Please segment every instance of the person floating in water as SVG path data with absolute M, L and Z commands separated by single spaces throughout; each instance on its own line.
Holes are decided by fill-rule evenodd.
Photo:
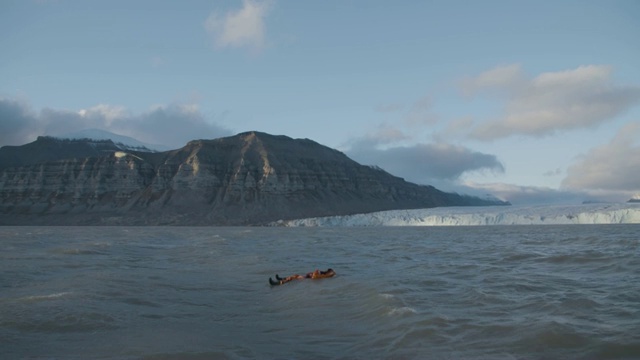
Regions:
M 301 275 L 297 274 L 293 275 L 283 278 L 279 277 L 276 273 L 276 281 L 269 277 L 269 283 L 272 285 L 280 285 L 284 284 L 293 280 L 310 279 L 316 279 L 327 278 L 332 277 L 336 275 L 335 271 L 330 268 L 325 271 L 316 270 L 305 275 Z

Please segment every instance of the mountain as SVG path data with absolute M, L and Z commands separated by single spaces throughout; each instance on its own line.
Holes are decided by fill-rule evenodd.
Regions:
M 154 144 L 148 144 L 133 138 L 98 129 L 87 129 L 79 131 L 55 136 L 55 138 L 77 140 L 111 140 L 118 147 L 122 150 L 126 150 L 150 152 L 166 151 L 171 149 L 165 146 Z
M 35 142 L 20 146 L 5 146 L 0 149 L 0 170 L 11 167 L 22 167 L 40 164 L 67 159 L 74 159 L 107 156 L 122 149 L 110 140 L 94 140 L 90 139 L 78 140 L 64 140 L 51 137 L 41 136 Z
M 343 215 L 395 209 L 410 209 L 442 206 L 503 205 L 507 203 L 442 192 L 432 187 L 409 183 L 378 168 L 360 165 L 342 153 L 307 139 L 294 139 L 257 132 L 247 132 L 233 136 L 211 140 L 196 140 L 179 149 L 163 152 L 122 151 L 112 140 L 65 140 L 42 136 L 29 145 L 0 147 L 0 224 L 191 225 L 257 225 L 279 220 L 335 215 Z

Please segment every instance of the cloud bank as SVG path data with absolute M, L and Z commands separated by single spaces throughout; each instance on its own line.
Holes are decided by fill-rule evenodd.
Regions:
M 356 140 L 346 152 L 349 157 L 363 164 L 378 166 L 392 174 L 401 176 L 409 181 L 421 184 L 441 185 L 446 182 L 456 180 L 464 173 L 474 171 L 485 171 L 504 172 L 504 167 L 494 155 L 476 152 L 464 147 L 445 143 L 420 143 L 408 146 L 387 146 L 391 144 L 396 144 L 410 138 L 397 129 L 385 128 L 373 135 Z
M 0 146 L 9 145 L 20 145 L 33 140 L 39 135 L 41 135 L 40 130 L 41 125 L 37 118 L 37 115 L 30 110 L 28 105 L 19 101 L 0 98 Z
M 619 130 L 617 134 L 608 144 L 592 149 L 577 162 L 568 168 L 567 176 L 562 183 L 562 187 L 568 189 L 587 189 L 595 192 L 608 193 L 621 193 L 628 198 L 635 193 L 640 191 L 640 121 L 629 123 Z
M 609 143 L 592 149 L 578 158 L 567 170 L 567 175 L 563 180 L 559 189 L 499 183 L 482 184 L 470 182 L 462 183 L 460 192 L 478 194 L 490 193 L 504 200 L 508 200 L 515 205 L 520 204 L 580 203 L 585 201 L 623 202 L 640 193 L 640 121 L 625 124 Z M 556 175 L 561 172 L 559 168 L 549 174 Z
M 483 94 L 504 98 L 506 102 L 503 111 L 503 116 L 475 126 L 470 133 L 470 137 L 479 140 L 488 141 L 515 135 L 521 135 L 539 137 L 553 134 L 559 131 L 597 126 L 614 118 L 640 102 L 640 87 L 618 85 L 614 83 L 611 76 L 612 70 L 611 66 L 582 66 L 572 70 L 543 73 L 533 78 L 528 78 L 519 65 L 509 65 L 490 70 L 475 77 L 463 80 L 460 86 L 464 95 L 471 96 Z
M 463 174 L 478 171 L 482 172 L 487 171 L 501 173 L 505 171 L 503 164 L 493 155 L 474 151 L 466 147 L 449 143 L 441 139 L 425 142 L 418 139 L 425 129 L 429 129 L 440 120 L 432 111 L 433 101 L 432 96 L 426 95 L 412 102 L 407 106 L 395 103 L 376 106 L 373 110 L 385 116 L 386 120 L 378 125 L 377 129 L 361 137 L 353 138 L 345 147 L 345 152 L 349 157 L 362 164 L 380 167 L 391 174 L 403 177 L 405 180 L 419 184 L 428 184 L 443 189 L 456 188 L 456 183 Z
M 489 194 L 503 200 L 508 201 L 514 205 L 553 204 L 581 203 L 586 200 L 600 200 L 600 199 L 578 189 L 574 190 L 560 190 L 547 187 L 519 185 L 500 183 L 485 183 L 465 182 L 460 185 L 459 192 L 480 196 L 485 194 Z
M 209 122 L 198 109 L 197 105 L 174 104 L 157 106 L 150 110 L 139 114 L 134 114 L 123 107 L 102 104 L 86 109 L 75 111 L 46 108 L 38 112 L 32 110 L 27 104 L 13 100 L 0 98 L 0 146 L 9 145 L 20 145 L 34 141 L 39 135 L 47 135 L 56 136 L 92 128 L 108 131 L 121 135 L 128 136 L 147 143 L 163 145 L 172 148 L 178 148 L 183 146 L 192 139 L 213 138 L 230 135 L 230 131 L 218 125 Z
M 241 9 L 227 12 L 226 14 L 222 15 L 217 12 L 211 13 L 204 25 L 207 32 L 212 36 L 215 46 L 219 48 L 230 47 L 244 47 L 253 50 L 261 50 L 265 45 L 265 26 L 264 21 L 271 4 L 266 1 L 243 0 Z

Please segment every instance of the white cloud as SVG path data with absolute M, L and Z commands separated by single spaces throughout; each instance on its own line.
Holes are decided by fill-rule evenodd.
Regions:
M 106 120 L 106 125 L 109 126 L 115 119 L 123 118 L 129 116 L 125 108 L 121 106 L 112 106 L 105 104 L 100 104 L 93 107 L 87 109 L 83 109 L 77 112 L 82 118 L 97 118 Z
M 621 128 L 618 133 L 608 144 L 594 148 L 581 157 L 579 161 L 568 168 L 567 175 L 562 184 L 562 188 L 573 189 L 583 189 L 596 192 L 618 193 L 620 197 L 629 198 L 635 193 L 640 192 L 640 120 L 628 124 Z
M 96 129 L 109 131 L 120 135 L 129 136 L 147 143 L 163 145 L 172 148 L 178 148 L 184 146 L 188 141 L 196 139 L 208 139 L 230 135 L 230 131 L 213 123 L 204 117 L 197 104 L 172 104 L 155 106 L 152 110 L 137 114 L 132 113 L 123 107 L 104 104 L 76 111 L 46 108 L 38 112 L 31 110 L 28 105 L 12 100 L 0 99 L 0 146 L 9 145 L 20 145 L 33 141 L 40 135 L 49 135 L 53 136 L 76 132 L 86 129 Z
M 255 50 L 261 50 L 265 45 L 265 25 L 264 20 L 270 7 L 270 3 L 266 1 L 243 0 L 241 9 L 228 12 L 222 16 L 216 12 L 212 13 L 205 22 L 205 28 L 209 34 L 213 37 L 214 42 L 217 47 L 246 47 Z
M 610 66 L 583 66 L 567 71 L 543 73 L 532 79 L 527 79 L 518 65 L 500 67 L 481 74 L 475 78 L 462 81 L 461 90 L 468 94 L 480 94 L 485 91 L 490 94 L 498 92 L 500 97 L 505 97 L 504 115 L 497 119 L 482 123 L 471 130 L 471 137 L 481 140 L 492 140 L 514 135 L 545 136 L 564 130 L 592 127 L 611 120 L 631 107 L 640 103 L 640 86 L 625 86 L 614 84 L 611 75 L 612 70 Z

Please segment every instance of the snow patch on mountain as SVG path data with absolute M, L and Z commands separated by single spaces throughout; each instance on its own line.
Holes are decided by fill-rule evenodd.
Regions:
M 307 226 L 334 226 L 338 227 L 373 226 L 469 226 L 492 225 L 546 225 L 569 224 L 635 224 L 640 223 L 640 204 L 634 203 L 622 204 L 596 204 L 574 205 L 538 206 L 504 206 L 482 207 L 449 207 L 408 210 L 395 210 L 353 215 L 311 218 L 276 222 L 273 226 L 286 226 L 290 227 Z

